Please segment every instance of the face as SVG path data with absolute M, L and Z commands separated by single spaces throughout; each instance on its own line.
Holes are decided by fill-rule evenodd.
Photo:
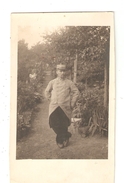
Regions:
M 66 71 L 64 70 L 59 70 L 59 68 L 56 72 L 58 77 L 62 79 L 64 79 L 66 75 Z

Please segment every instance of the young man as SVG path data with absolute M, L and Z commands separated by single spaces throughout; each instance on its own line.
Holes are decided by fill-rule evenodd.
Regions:
M 69 139 L 71 137 L 71 133 L 69 132 L 68 131 L 68 126 L 70 125 L 71 113 L 75 105 L 79 95 L 79 92 L 77 88 L 71 80 L 66 79 L 66 66 L 61 64 L 59 66 L 58 64 L 56 69 L 57 77 L 57 78 L 50 81 L 45 91 L 45 95 L 48 100 L 50 101 L 49 110 L 49 120 L 50 128 L 52 128 L 57 135 L 56 138 L 57 145 L 61 148 L 62 148 L 68 145 Z

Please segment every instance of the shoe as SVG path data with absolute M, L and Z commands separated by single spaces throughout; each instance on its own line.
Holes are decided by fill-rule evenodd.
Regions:
M 57 144 L 60 149 L 64 148 L 64 144 L 63 143 L 61 144 L 57 143 Z
M 69 142 L 69 139 L 68 139 L 64 141 L 63 142 L 64 147 L 67 147 Z

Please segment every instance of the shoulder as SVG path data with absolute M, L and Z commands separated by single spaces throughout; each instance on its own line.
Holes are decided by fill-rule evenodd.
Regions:
M 69 84 L 74 84 L 71 80 L 67 79 L 66 78 L 66 82 Z
M 49 82 L 50 84 L 54 84 L 56 82 L 56 78 L 50 81 Z
M 66 79 L 66 82 L 73 82 L 69 79 Z
M 68 79 L 66 79 L 66 84 L 71 88 L 75 86 L 74 82 Z
M 50 81 L 53 83 L 54 83 L 58 80 L 57 79 L 57 78 L 54 79 Z

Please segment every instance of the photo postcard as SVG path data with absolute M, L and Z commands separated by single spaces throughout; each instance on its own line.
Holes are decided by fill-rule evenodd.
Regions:
M 115 67 L 114 22 L 114 12 L 98 12 L 72 13 L 64 12 L 62 13 L 12 13 L 11 16 L 11 97 L 10 146 L 10 173 L 11 183 L 36 183 L 59 183 L 78 183 L 82 182 L 87 183 L 114 183 L 114 166 L 115 112 Z

